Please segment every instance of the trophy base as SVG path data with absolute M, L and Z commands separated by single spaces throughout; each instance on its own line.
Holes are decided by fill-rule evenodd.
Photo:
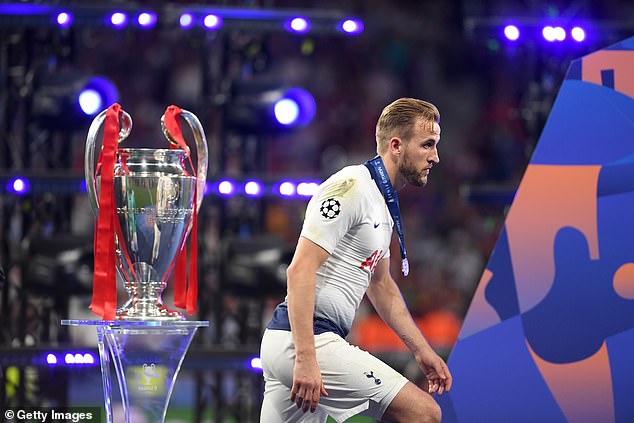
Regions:
M 197 328 L 210 326 L 208 321 L 149 322 L 123 322 L 88 320 L 62 320 L 62 325 L 75 326 L 94 326 L 97 330 L 99 354 L 99 361 L 101 369 L 105 416 L 105 423 L 134 423 L 139 421 L 157 423 L 164 423 L 170 398 L 182 363 Z M 112 406 L 118 396 L 123 410 L 123 416 L 114 421 Z M 113 392 L 114 380 L 118 381 L 119 393 Z M 111 373 L 111 362 L 117 378 L 113 380 Z
M 181 312 L 170 309 L 164 305 L 154 303 L 150 304 L 138 301 L 130 300 L 120 308 L 117 310 L 115 319 L 125 321 L 180 321 L 185 320 L 185 316 Z

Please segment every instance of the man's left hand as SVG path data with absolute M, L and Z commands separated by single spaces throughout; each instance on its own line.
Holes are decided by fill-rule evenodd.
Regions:
M 441 395 L 451 389 L 452 381 L 452 376 L 444 360 L 434 352 L 431 348 L 428 348 L 415 354 L 415 357 L 418 364 L 423 371 L 428 381 L 428 392 L 431 394 L 437 393 Z

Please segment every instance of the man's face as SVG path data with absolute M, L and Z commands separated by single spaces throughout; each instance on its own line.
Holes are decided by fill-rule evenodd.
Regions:
M 440 127 L 438 123 L 419 119 L 414 125 L 411 132 L 411 138 L 403 143 L 403 148 L 398 165 L 399 174 L 399 178 L 402 182 L 406 182 L 416 186 L 426 186 L 429 173 L 433 165 L 439 163 L 439 158 L 437 146 L 440 140 Z

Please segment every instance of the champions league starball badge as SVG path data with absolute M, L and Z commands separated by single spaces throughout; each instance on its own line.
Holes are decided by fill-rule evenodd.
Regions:
M 320 209 L 321 214 L 324 218 L 329 219 L 334 219 L 339 215 L 341 210 L 341 206 L 339 201 L 333 198 L 330 198 L 322 202 Z

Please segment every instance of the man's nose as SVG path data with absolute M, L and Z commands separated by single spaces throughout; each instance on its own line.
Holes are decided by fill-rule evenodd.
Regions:
M 437 150 L 434 150 L 434 153 L 430 156 L 429 161 L 434 162 L 432 163 L 438 164 L 440 160 L 439 155 Z

